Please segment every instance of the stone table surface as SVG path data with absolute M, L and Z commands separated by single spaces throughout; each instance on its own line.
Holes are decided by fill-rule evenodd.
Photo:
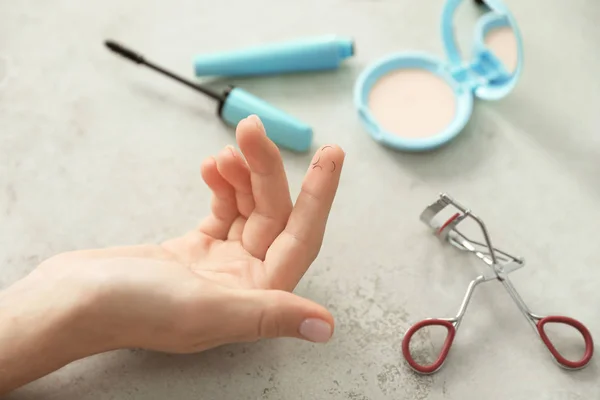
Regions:
M 331 141 L 342 145 L 348 157 L 320 256 L 297 288 L 297 293 L 330 307 L 336 319 L 336 332 L 330 344 L 318 345 L 286 339 L 227 346 L 196 355 L 175 356 L 139 351 L 119 351 L 81 360 L 11 394 L 8 399 L 353 399 L 536 399 L 553 400 L 594 399 L 600 397 L 600 369 L 597 358 L 582 372 L 566 372 L 552 363 L 545 348 L 499 284 L 483 285 L 477 290 L 444 369 L 432 376 L 418 377 L 407 368 L 400 355 L 401 337 L 410 324 L 425 317 L 454 315 L 469 281 L 481 270 L 438 244 L 417 218 L 422 209 L 444 190 L 471 207 L 485 220 L 497 245 L 523 256 L 529 263 L 511 278 L 529 306 L 540 314 L 565 314 L 582 320 L 600 338 L 600 262 L 598 256 L 600 209 L 600 56 L 598 50 L 600 3 L 588 0 L 507 1 L 523 32 L 526 66 L 516 89 L 502 101 L 477 103 L 470 123 L 455 142 L 432 154 L 405 154 L 387 150 L 371 140 L 360 125 L 352 101 L 353 81 L 370 62 L 395 51 L 417 49 L 444 55 L 438 26 L 443 1 L 383 0 L 303 0 L 140 1 L 0 0 L 0 75 L 9 77 L 0 88 L 0 287 L 10 285 L 50 255 L 67 250 L 161 240 L 189 229 L 209 208 L 209 193 L 199 178 L 200 161 L 234 141 L 233 131 L 216 119 L 214 104 L 193 92 L 114 57 L 101 45 L 107 37 L 127 43 L 176 71 L 192 77 L 192 57 L 196 54 L 316 34 L 337 33 L 355 37 L 357 54 L 338 71 L 274 77 L 231 79 L 214 84 L 236 83 L 315 127 L 315 148 Z M 292 189 L 296 195 L 312 154 L 283 153 Z M 459 36 L 468 40 L 475 14 L 470 4 L 462 6 Z

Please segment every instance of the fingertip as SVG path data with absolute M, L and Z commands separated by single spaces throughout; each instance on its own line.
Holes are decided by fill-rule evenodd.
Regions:
M 266 157 L 271 159 L 280 157 L 279 149 L 276 145 L 268 136 L 260 119 L 256 116 L 251 116 L 239 122 L 236 131 L 236 139 L 241 152 L 249 162 L 254 161 L 255 163 Z
M 323 306 L 316 303 L 314 303 L 316 307 L 318 310 L 313 317 L 313 318 L 317 318 L 325 322 L 330 326 L 331 334 L 332 336 L 335 329 L 335 320 L 333 316 L 330 311 Z
M 235 192 L 233 188 L 230 184 L 221 174 L 218 169 L 217 159 L 214 157 L 209 157 L 202 162 L 201 167 L 201 175 L 204 181 L 209 188 L 217 195 L 230 195 Z
M 336 144 L 326 144 L 318 149 L 315 153 L 315 157 L 321 155 L 326 156 L 331 159 L 341 162 L 345 159 L 346 154 L 340 146 Z
M 216 160 L 214 156 L 210 156 L 206 158 L 205 158 L 201 164 L 202 169 L 203 168 L 208 167 L 215 164 Z
M 220 174 L 231 184 L 238 190 L 245 192 L 251 191 L 250 173 L 248 165 L 240 153 L 232 146 L 228 145 L 217 155 L 217 168 Z
M 234 161 L 235 161 L 235 152 L 234 154 L 235 149 L 231 146 L 229 145 L 225 147 L 218 153 L 218 154 L 216 158 L 216 164 L 217 168 L 221 171 L 225 165 L 229 164 Z
M 339 145 L 335 144 L 330 144 L 332 145 L 329 145 L 336 156 L 342 159 L 345 159 L 346 153 Z
M 217 163 L 215 158 L 211 156 L 205 159 L 204 159 L 202 163 L 201 162 L 200 171 L 202 176 L 206 181 L 206 177 L 213 172 L 217 170 Z
M 237 156 L 237 152 L 233 145 L 227 145 L 223 150 L 224 152 L 228 152 L 231 156 L 235 158 Z
M 312 170 L 316 170 L 322 172 L 327 172 L 329 176 L 339 177 L 345 158 L 345 153 L 339 145 L 333 144 L 326 144 L 328 145 L 321 146 L 315 153 L 309 166 L 309 178 L 314 179 L 314 174 L 310 172 Z
M 249 121 L 253 123 L 256 127 L 256 128 L 264 133 L 265 133 L 264 125 L 263 125 L 262 121 L 258 115 L 254 114 L 252 114 L 246 119 Z
M 306 313 L 306 317 L 303 319 L 298 328 L 298 334 L 304 339 L 316 343 L 325 343 L 329 341 L 334 334 L 335 326 L 335 322 L 331 313 L 324 307 L 314 302 L 310 301 L 312 308 Z
M 227 145 L 226 148 L 230 153 L 233 158 L 238 159 L 243 159 L 238 149 L 231 145 Z
M 298 331 L 302 338 L 309 341 L 316 343 L 324 343 L 328 342 L 331 338 L 333 334 L 333 326 L 325 320 L 317 318 L 306 318 L 300 325 Z
M 266 132 L 262 123 L 259 117 L 255 115 L 252 115 L 244 119 L 239 122 L 236 129 L 236 138 L 238 143 L 241 147 L 242 142 L 246 142 L 249 140 L 265 137 L 266 136 Z

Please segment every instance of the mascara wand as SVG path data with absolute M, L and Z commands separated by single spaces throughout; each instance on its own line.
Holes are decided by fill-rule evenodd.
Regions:
M 142 55 L 112 40 L 108 40 L 104 43 L 111 51 L 137 64 L 146 66 L 211 98 L 218 101 L 218 115 L 226 124 L 235 127 L 242 120 L 250 115 L 255 114 L 260 118 L 264 125 L 268 137 L 278 146 L 297 152 L 304 152 L 310 150 L 313 134 L 311 127 L 240 88 L 230 87 L 221 93 L 199 84 L 194 83 L 175 74 L 149 61 Z
M 212 90 L 198 84 L 195 84 L 170 72 L 159 66 L 158 66 L 151 62 L 146 60 L 143 56 L 113 41 L 109 40 L 104 43 L 109 49 L 127 59 L 134 62 L 148 67 L 179 82 L 200 92 L 218 101 L 223 102 L 227 97 Z

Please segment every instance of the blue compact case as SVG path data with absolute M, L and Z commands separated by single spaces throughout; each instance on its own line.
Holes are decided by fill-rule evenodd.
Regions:
M 424 151 L 436 149 L 454 139 L 464 128 L 471 116 L 475 97 L 484 100 L 497 100 L 507 95 L 514 87 L 521 73 L 523 60 L 523 52 L 521 36 L 514 18 L 501 0 L 484 0 L 489 11 L 480 17 L 475 26 L 475 33 L 471 59 L 466 61 L 462 58 L 455 39 L 453 21 L 457 9 L 463 0 L 447 0 L 442 11 L 441 31 L 447 59 L 443 60 L 427 53 L 417 52 L 405 52 L 393 54 L 374 63 L 361 73 L 354 87 L 354 100 L 361 123 L 374 140 L 387 147 L 405 151 Z M 369 96 L 375 84 L 386 75 L 403 69 L 422 70 L 432 73 L 449 85 L 455 96 L 455 115 L 451 122 L 443 130 L 424 137 L 416 137 L 386 130 L 377 119 L 369 105 Z M 516 44 L 516 52 L 514 65 L 508 68 L 486 43 L 485 38 L 490 32 L 500 28 L 510 28 Z

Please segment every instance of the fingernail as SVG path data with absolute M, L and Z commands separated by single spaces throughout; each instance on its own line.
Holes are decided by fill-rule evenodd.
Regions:
M 254 114 L 248 117 L 248 120 L 250 120 L 254 122 L 259 129 L 264 129 L 264 126 L 262 122 L 258 116 Z
M 305 338 L 310 341 L 320 343 L 324 343 L 328 341 L 331 337 L 332 331 L 330 324 L 324 321 L 319 319 L 309 318 L 302 322 L 299 329 L 299 333 Z
M 227 145 L 226 147 L 233 156 L 236 157 L 236 151 L 234 147 L 230 145 Z

